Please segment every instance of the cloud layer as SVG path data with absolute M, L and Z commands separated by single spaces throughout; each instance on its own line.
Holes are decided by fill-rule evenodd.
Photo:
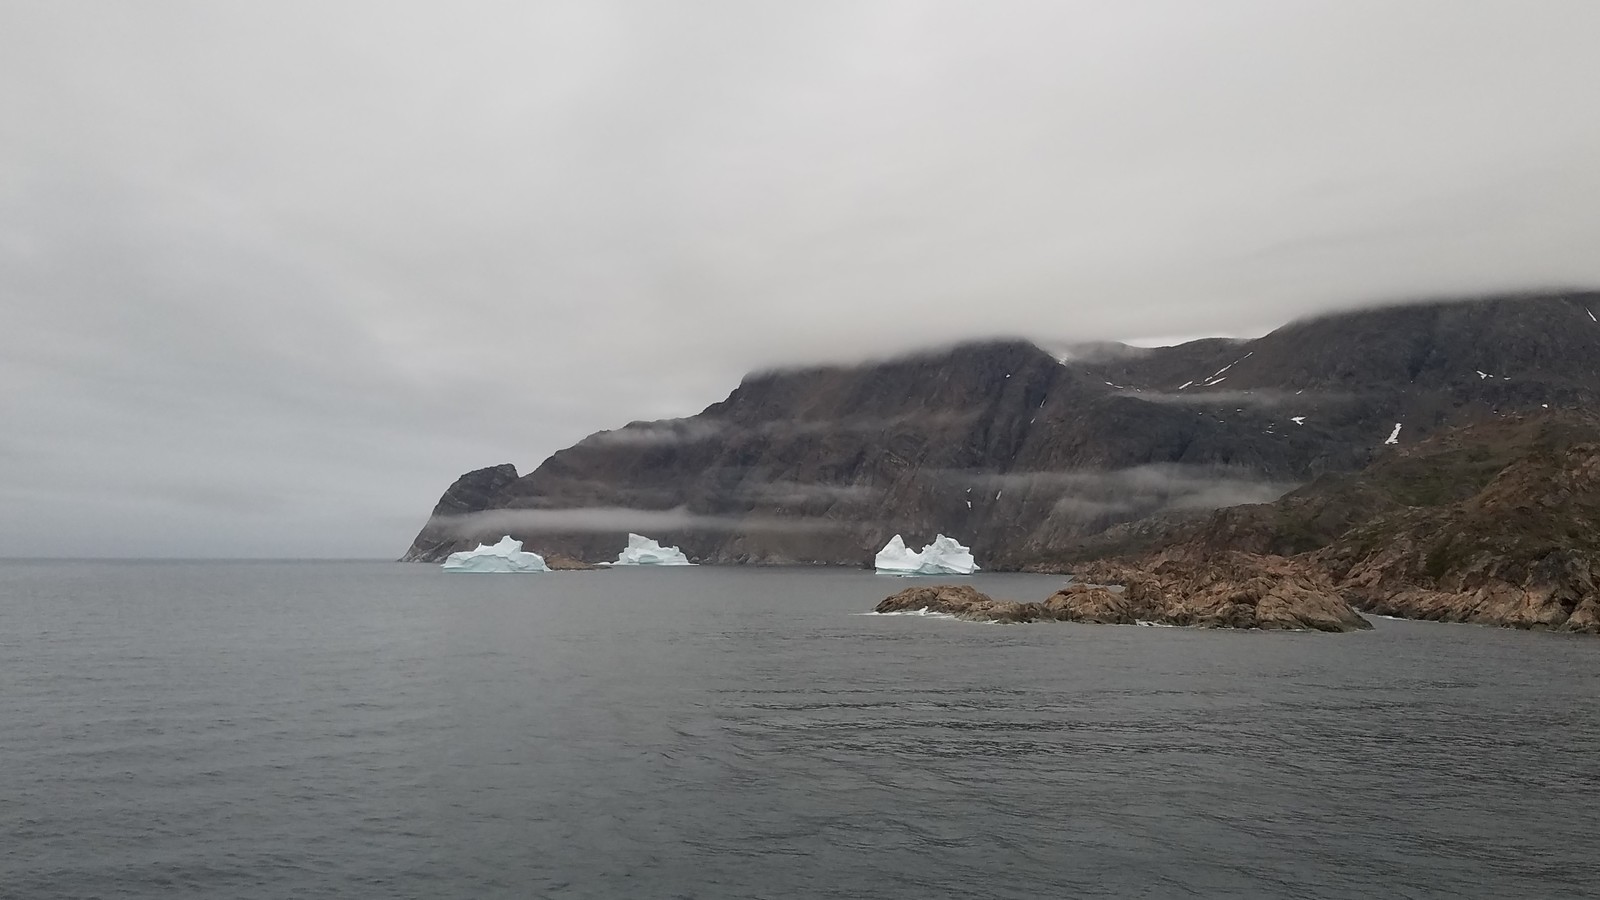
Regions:
M 398 555 L 443 488 L 461 471 L 511 458 L 524 470 L 594 430 L 697 412 L 753 368 L 864 357 L 988 334 L 1071 342 L 1171 334 L 1258 333 L 1295 316 L 1374 301 L 1512 287 L 1600 283 L 1600 117 L 1593 116 L 1600 6 L 1579 0 L 1533 4 L 1216 2 L 940 4 L 830 0 L 813 3 L 187 3 L 11 3 L 0 9 L 0 531 L 0 556 L 51 553 L 76 539 L 108 555 Z

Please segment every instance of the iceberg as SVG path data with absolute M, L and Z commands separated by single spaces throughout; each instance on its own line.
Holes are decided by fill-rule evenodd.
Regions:
M 457 552 L 449 555 L 441 568 L 447 572 L 486 573 L 530 573 L 551 571 L 539 554 L 522 551 L 523 543 L 506 535 L 494 546 L 481 544 L 474 550 Z
M 925 575 L 970 575 L 979 570 L 969 549 L 954 539 L 940 534 L 920 551 L 910 551 L 900 535 L 896 534 L 875 557 L 876 573 L 902 576 Z
M 614 566 L 684 566 L 693 565 L 677 547 L 663 547 L 657 541 L 641 535 L 629 533 L 627 546 L 614 562 L 607 564 Z

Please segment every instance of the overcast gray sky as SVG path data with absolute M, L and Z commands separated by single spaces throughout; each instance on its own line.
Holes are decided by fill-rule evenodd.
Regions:
M 398 556 L 448 482 L 465 469 L 511 460 L 523 471 L 590 432 L 636 419 L 690 414 L 725 395 L 749 368 L 871 355 L 986 334 L 1062 340 L 1259 332 L 1299 315 L 1391 298 L 1541 285 L 1600 284 L 1600 2 L 935 2 L 333 3 L 9 2 L 0 18 L 0 554 Z

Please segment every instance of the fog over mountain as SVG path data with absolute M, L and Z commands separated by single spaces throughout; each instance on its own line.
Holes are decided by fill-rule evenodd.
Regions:
M 1527 288 L 1600 285 L 1600 117 L 1594 116 L 1600 5 L 1582 1 L 1528 4 L 1215 2 L 942 4 L 879 2 L 585 3 L 7 3 L 0 15 L 0 555 L 394 556 L 452 477 L 477 466 L 512 460 L 525 472 L 554 450 L 633 420 L 689 415 L 724 397 L 749 369 L 874 357 L 956 340 L 1016 335 L 1053 343 L 1214 334 L 1256 335 L 1305 314 L 1415 299 Z

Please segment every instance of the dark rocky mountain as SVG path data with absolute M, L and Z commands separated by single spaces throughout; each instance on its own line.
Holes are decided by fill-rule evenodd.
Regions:
M 1149 350 L 1103 344 L 1070 348 L 1062 358 L 1021 340 L 976 344 L 864 366 L 812 368 L 751 375 L 725 400 L 688 419 L 632 423 L 560 451 L 526 476 L 505 465 L 466 474 L 447 492 L 404 558 L 429 561 L 508 532 L 534 549 L 590 560 L 612 559 L 631 529 L 680 545 L 694 560 L 712 562 L 863 564 L 895 532 L 918 544 L 941 532 L 963 539 L 987 568 L 1018 568 L 1078 554 L 1098 540 L 1106 548 L 1145 546 L 1215 508 L 1270 500 L 1296 486 L 1394 456 L 1440 430 L 1548 407 L 1595 409 L 1600 392 L 1600 293 L 1508 297 L 1371 310 L 1294 323 L 1253 341 L 1211 340 Z M 1384 443 L 1400 423 L 1397 445 Z

